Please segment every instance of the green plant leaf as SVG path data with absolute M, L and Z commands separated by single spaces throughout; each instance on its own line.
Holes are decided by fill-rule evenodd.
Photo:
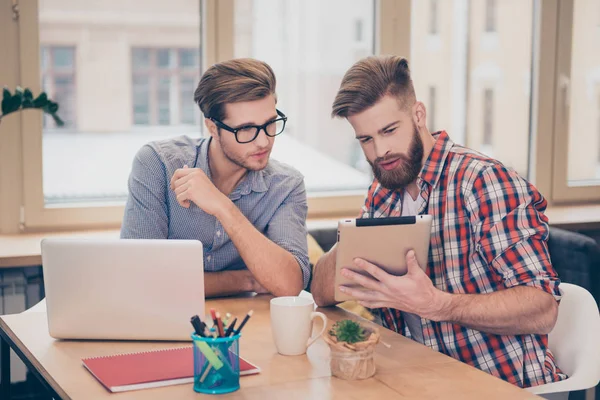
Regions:
M 20 108 L 23 101 L 23 97 L 24 93 L 22 88 L 17 86 L 11 102 L 12 105 L 14 109 L 12 110 L 14 111 L 18 110 Z M 18 102 L 18 107 L 17 105 Z
M 49 102 L 43 108 L 43 110 L 49 114 L 55 114 L 58 110 L 58 104 L 51 101 L 47 101 Z
M 55 114 L 50 114 L 53 119 L 55 122 L 57 126 L 63 126 L 64 124 L 63 120 L 58 116 Z
M 33 97 L 32 93 L 30 89 L 25 89 L 23 93 L 23 99 L 25 100 L 29 100 L 33 101 Z
M 8 102 L 8 108 L 5 114 L 6 114 L 17 111 L 21 107 L 22 101 L 22 99 L 20 95 L 14 95 Z
M 33 101 L 33 97 L 32 93 L 29 89 L 25 89 L 23 93 L 22 109 L 23 108 L 30 108 L 34 107 Z
M 33 101 L 34 107 L 39 108 L 44 107 L 48 102 L 48 98 L 46 93 L 44 92 L 43 92 Z
M 358 323 L 354 321 L 350 320 L 343 320 L 335 323 L 329 333 L 331 335 L 336 337 L 338 341 L 345 342 L 350 344 L 360 342 L 366 340 L 366 333 L 363 327 Z
M 9 90 L 5 88 L 3 90 L 3 99 L 1 105 L 1 112 L 3 115 L 7 114 L 10 107 L 12 96 Z
M 3 91 L 1 109 L 2 113 L 1 118 L 8 114 L 20 110 L 18 109 L 35 108 L 40 109 L 44 112 L 50 114 L 58 126 L 62 126 L 65 124 L 60 117 L 56 114 L 59 108 L 58 104 L 48 99 L 46 92 L 41 92 L 39 96 L 34 99 L 33 95 L 30 89 L 23 89 L 20 87 L 16 87 L 14 95 L 11 94 L 9 89 L 4 86 Z

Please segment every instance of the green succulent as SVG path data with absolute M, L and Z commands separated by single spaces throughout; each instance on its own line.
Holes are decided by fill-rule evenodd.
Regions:
M 28 89 L 24 89 L 17 87 L 14 94 L 10 94 L 12 93 L 4 86 L 1 107 L 0 120 L 7 115 L 13 112 L 19 111 L 21 109 L 26 109 L 30 108 L 35 109 L 40 109 L 51 116 L 59 127 L 65 124 L 57 114 L 56 114 L 59 108 L 58 104 L 48 99 L 47 94 L 43 92 L 34 99 L 32 92 Z
M 336 337 L 338 341 L 347 343 L 351 344 L 359 342 L 366 340 L 366 332 L 364 328 L 358 323 L 354 321 L 350 320 L 341 320 L 334 324 L 329 332 L 330 335 Z

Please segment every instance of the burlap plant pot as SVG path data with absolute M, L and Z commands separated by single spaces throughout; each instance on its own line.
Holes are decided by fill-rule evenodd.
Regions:
M 331 374 L 336 377 L 347 380 L 357 380 L 370 378 L 376 373 L 376 367 L 374 362 L 373 353 L 374 349 L 380 338 L 380 334 L 376 329 L 364 328 L 368 335 L 367 340 L 351 344 L 344 342 L 339 342 L 335 336 L 331 336 L 327 330 L 322 336 L 331 349 L 331 358 L 330 362 Z

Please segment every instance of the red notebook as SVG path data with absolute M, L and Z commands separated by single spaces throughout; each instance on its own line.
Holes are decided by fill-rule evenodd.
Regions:
M 193 355 L 192 346 L 186 347 L 135 353 L 120 354 L 111 356 L 90 358 L 83 359 L 83 366 L 111 392 L 120 392 L 139 389 L 152 388 L 193 382 Z M 258 374 L 261 369 L 240 357 L 240 375 Z

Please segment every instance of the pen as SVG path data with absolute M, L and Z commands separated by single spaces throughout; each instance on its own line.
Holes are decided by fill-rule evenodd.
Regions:
M 237 322 L 237 316 L 229 325 L 225 333 L 225 337 L 229 337 L 232 333 L 236 322 Z
M 223 323 L 221 319 L 220 313 L 217 310 L 216 315 L 216 320 L 219 337 L 224 337 Z
M 211 308 L 210 311 L 211 316 L 213 320 L 214 325 L 213 326 L 216 330 L 217 325 L 217 321 L 215 309 Z
M 196 335 L 204 337 L 204 333 L 205 325 L 196 314 L 195 316 L 192 316 L 190 321 L 193 327 L 196 334 Z
M 235 331 L 234 335 L 238 335 L 249 319 L 253 314 L 253 310 L 250 310 L 244 318 L 242 322 L 239 326 Z

